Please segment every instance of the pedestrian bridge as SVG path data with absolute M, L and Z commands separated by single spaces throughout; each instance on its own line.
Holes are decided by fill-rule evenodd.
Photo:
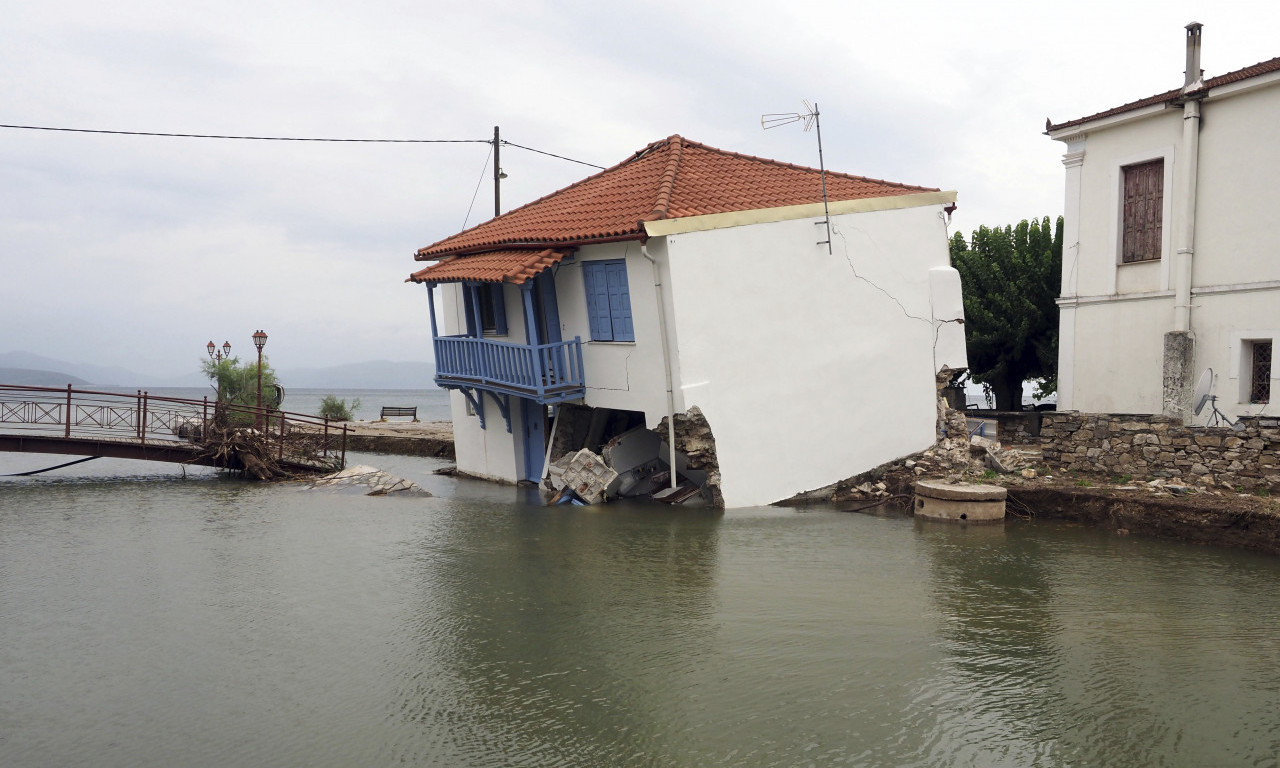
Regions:
M 258 475 L 257 469 L 264 464 L 277 468 L 279 473 L 292 474 L 329 472 L 344 467 L 348 427 L 313 416 L 262 408 L 233 406 L 210 401 L 156 396 L 140 390 L 132 394 L 85 390 L 0 384 L 0 451 L 120 458 L 210 466 Z

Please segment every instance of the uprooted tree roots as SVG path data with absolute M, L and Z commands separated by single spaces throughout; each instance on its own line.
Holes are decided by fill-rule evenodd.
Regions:
M 234 425 L 224 411 L 219 407 L 204 439 L 201 451 L 191 463 L 210 464 L 221 469 L 241 472 L 246 476 L 256 480 L 269 481 L 295 478 L 302 474 L 281 462 L 281 439 L 288 443 L 283 454 L 295 459 L 303 458 L 312 460 L 318 467 L 322 465 L 318 458 L 322 447 L 319 436 L 302 433 L 274 436 L 274 441 L 254 428 Z

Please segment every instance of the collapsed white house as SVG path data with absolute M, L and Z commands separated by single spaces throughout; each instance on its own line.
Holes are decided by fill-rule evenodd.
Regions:
M 627 454 L 623 480 L 639 491 L 654 491 L 674 461 L 677 479 L 701 487 L 712 502 L 732 508 L 770 503 L 834 482 L 930 446 L 935 441 L 936 372 L 966 367 L 960 282 L 949 262 L 946 221 L 956 193 L 828 172 L 825 179 L 832 242 L 827 245 L 821 174 L 818 170 L 720 150 L 673 135 L 650 145 L 605 171 L 416 252 L 416 260 L 435 262 L 408 278 L 428 286 L 437 385 L 450 389 L 458 470 L 469 475 L 510 482 L 542 480 L 550 463 L 583 448 Z M 647 431 L 662 428 L 675 415 L 678 451 Z M 437 285 L 443 326 L 436 320 Z

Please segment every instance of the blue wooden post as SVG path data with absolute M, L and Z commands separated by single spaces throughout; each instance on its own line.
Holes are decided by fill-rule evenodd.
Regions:
M 438 338 L 437 324 L 434 305 L 434 291 L 435 283 L 427 282 L 425 285 L 427 289 L 430 318 L 430 322 L 433 342 Z

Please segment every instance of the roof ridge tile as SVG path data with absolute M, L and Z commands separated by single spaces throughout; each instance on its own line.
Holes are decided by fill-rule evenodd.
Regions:
M 673 135 L 666 140 L 672 148 L 665 171 L 660 181 L 654 206 L 651 212 L 642 219 L 642 221 L 652 221 L 666 218 L 670 207 L 671 198 L 683 153 L 683 139 L 678 135 Z

